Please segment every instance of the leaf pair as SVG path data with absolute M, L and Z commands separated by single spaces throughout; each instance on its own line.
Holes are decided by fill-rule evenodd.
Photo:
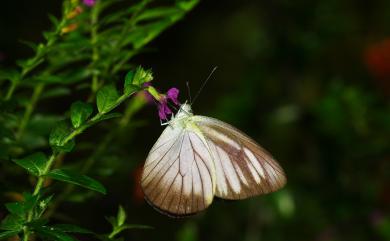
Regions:
M 103 240 L 114 240 L 115 236 L 121 232 L 128 229 L 150 229 L 151 227 L 149 226 L 133 224 L 127 224 L 126 221 L 127 216 L 125 211 L 122 206 L 119 206 L 118 212 L 116 217 L 111 217 L 105 218 L 111 223 L 112 227 L 112 231 L 107 237 L 103 236 L 99 237 Z
M 57 180 L 73 184 L 92 190 L 99 192 L 106 195 L 106 190 L 102 184 L 95 180 L 85 175 L 80 174 L 71 172 L 71 171 L 59 169 L 52 170 L 50 171 L 46 170 L 47 166 L 47 158 L 44 153 L 38 152 L 26 157 L 22 159 L 15 160 L 14 162 L 25 169 L 33 175 L 38 177 L 43 176 L 49 177 Z

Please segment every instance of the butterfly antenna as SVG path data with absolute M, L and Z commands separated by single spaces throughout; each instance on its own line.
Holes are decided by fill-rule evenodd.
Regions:
M 192 102 L 191 103 L 191 104 L 194 103 L 197 98 L 204 87 L 208 81 L 211 77 L 218 67 L 216 66 L 215 66 L 209 75 L 203 83 L 195 96 Z
M 191 106 L 192 104 L 192 100 L 191 95 L 189 82 L 187 81 L 186 83 L 189 100 Z

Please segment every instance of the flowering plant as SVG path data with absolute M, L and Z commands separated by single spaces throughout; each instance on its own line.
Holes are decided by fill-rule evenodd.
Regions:
M 0 84 L 2 88 L 0 108 L 0 156 L 2 191 L 5 197 L 7 214 L 0 213 L 2 220 L 0 227 L 0 239 L 19 238 L 25 241 L 38 239 L 68 241 L 77 240 L 78 235 L 92 235 L 101 240 L 118 240 L 118 236 L 124 230 L 134 228 L 146 228 L 146 226 L 126 224 L 126 211 L 120 205 L 117 216 L 108 219 L 112 226 L 111 232 L 102 234 L 64 222 L 57 218 L 54 224 L 52 217 L 56 215 L 61 204 L 77 193 L 79 202 L 87 202 L 95 193 L 106 194 L 107 190 L 102 183 L 110 174 L 115 173 L 113 160 L 109 172 L 90 172 L 106 164 L 99 159 L 110 149 L 109 143 L 130 126 L 133 115 L 147 103 L 144 91 L 154 96 L 159 105 L 159 117 L 166 120 L 171 111 L 167 105 L 168 99 L 177 106 L 178 90 L 174 88 L 169 90 L 166 95 L 161 94 L 148 83 L 153 79 L 152 72 L 136 66 L 132 58 L 141 53 L 147 44 L 157 37 L 160 33 L 179 20 L 196 5 L 197 0 L 181 0 L 170 3 L 150 0 L 133 1 L 97 0 L 64 0 L 61 18 L 50 16 L 54 28 L 50 31 L 44 32 L 45 42 L 37 44 L 29 43 L 34 51 L 34 56 L 18 62 L 18 68 L 0 68 Z M 83 139 L 76 145 L 76 138 L 90 129 L 102 127 L 101 121 L 107 126 L 116 125 L 109 131 L 103 128 L 96 139 L 96 143 L 83 143 Z M 70 109 L 61 111 L 40 109 L 40 105 L 46 105 L 44 100 L 54 103 L 59 100 L 67 102 Z M 30 183 L 17 185 L 12 182 L 14 177 L 28 174 Z M 121 105 L 125 105 L 123 114 L 112 112 Z M 89 190 L 88 192 L 77 192 L 77 186 Z M 116 86 L 124 81 L 122 91 L 118 91 Z M 82 152 L 89 152 L 89 158 L 83 157 Z M 120 78 L 127 72 L 126 78 L 122 82 Z M 72 102 L 73 99 L 83 99 Z

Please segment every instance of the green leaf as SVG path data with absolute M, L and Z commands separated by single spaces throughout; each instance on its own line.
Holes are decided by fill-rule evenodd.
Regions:
M 49 240 L 62 241 L 77 241 L 76 239 L 62 231 L 52 226 L 48 226 L 42 225 L 44 226 L 37 226 L 39 225 L 33 227 L 34 231 L 40 236 Z
M 53 179 L 65 182 L 70 183 L 81 186 L 85 188 L 93 190 L 99 192 L 103 194 L 106 194 L 106 190 L 104 186 L 99 182 L 87 176 L 71 172 L 71 171 L 59 169 L 55 169 L 55 170 L 50 171 L 46 176 L 53 178 Z
M 139 87 L 140 88 L 142 88 L 142 85 L 147 82 L 149 82 L 153 80 L 153 76 L 151 70 L 145 70 L 141 67 L 140 66 L 137 68 L 131 83 L 132 84 Z
M 105 86 L 98 91 L 97 94 L 97 106 L 99 113 L 105 113 L 115 106 L 116 102 L 119 97 L 118 91 L 116 89 L 113 85 L 107 85 L 109 86 Z
M 176 3 L 178 7 L 179 7 L 183 10 L 185 11 L 189 11 L 196 6 L 199 2 L 199 0 L 181 0 Z
M 90 104 L 79 101 L 75 102 L 74 102 L 71 107 L 71 121 L 74 128 L 77 128 L 83 124 L 89 117 L 92 113 L 93 112 L 93 108 Z
M 53 15 L 49 14 L 49 16 L 48 16 L 51 22 L 55 27 L 59 25 L 59 20 Z
M 54 127 L 50 134 L 49 141 L 50 144 L 53 149 L 58 151 L 69 152 L 72 150 L 75 144 L 73 139 L 69 141 L 65 142 L 66 139 L 71 133 L 68 126 L 65 122 L 61 122 L 56 126 Z
M 137 20 L 140 21 L 144 20 L 148 20 L 148 21 L 153 19 L 165 17 L 168 17 L 172 15 L 175 15 L 181 12 L 182 11 L 180 8 L 170 7 L 156 7 L 158 8 L 151 9 L 144 12 L 137 17 Z
M 29 211 L 33 210 L 36 205 L 39 198 L 39 196 L 38 195 L 34 196 L 29 193 L 23 193 L 24 200 L 23 201 L 8 203 L 5 204 L 6 209 L 12 214 L 13 214 L 23 219 L 24 219 L 28 216 L 26 216 Z
M 7 70 L 3 69 L 0 69 L 0 80 L 10 80 L 12 82 L 18 82 L 20 79 L 20 72 L 14 69 Z
M 135 73 L 133 71 L 129 71 L 126 76 L 125 78 L 124 89 L 124 94 L 126 94 L 128 95 L 137 91 L 140 90 L 140 87 L 134 84 L 133 84 Z
M 122 206 L 119 206 L 117 217 L 117 225 L 119 226 L 121 226 L 125 223 L 126 219 L 126 213 Z
M 24 205 L 24 203 L 22 202 L 13 202 L 11 203 L 6 203 L 5 206 L 8 211 L 12 214 L 14 214 L 21 217 L 25 214 Z
M 21 231 L 23 229 L 24 219 L 19 216 L 11 214 L 7 216 L 2 220 L 0 227 L 1 230 L 17 231 Z
M 3 239 L 5 239 L 16 235 L 21 231 L 3 231 L 5 232 L 0 232 L 0 240 Z
M 67 233 L 77 233 L 88 234 L 92 234 L 95 233 L 87 229 L 83 228 L 80 227 L 75 225 L 69 224 L 55 224 L 57 225 L 53 225 L 52 227 L 63 232 Z
M 36 176 L 39 176 L 43 174 L 47 160 L 47 158 L 44 153 L 38 152 L 24 158 L 16 160 L 14 160 L 15 163 L 20 166 L 26 169 L 27 171 Z

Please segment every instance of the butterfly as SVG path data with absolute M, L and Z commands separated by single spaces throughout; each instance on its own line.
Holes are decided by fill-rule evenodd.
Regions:
M 141 180 L 141 186 L 144 192 L 146 201 L 163 214 L 175 217 L 185 216 L 195 214 L 205 209 L 212 203 L 214 196 L 224 199 L 235 200 L 246 198 L 275 191 L 283 187 L 286 182 L 286 177 L 282 168 L 269 153 L 249 137 L 234 127 L 228 124 L 213 118 L 192 114 L 191 105 L 185 103 L 181 105 L 177 114 L 169 121 L 167 126 L 149 153 L 145 163 Z

